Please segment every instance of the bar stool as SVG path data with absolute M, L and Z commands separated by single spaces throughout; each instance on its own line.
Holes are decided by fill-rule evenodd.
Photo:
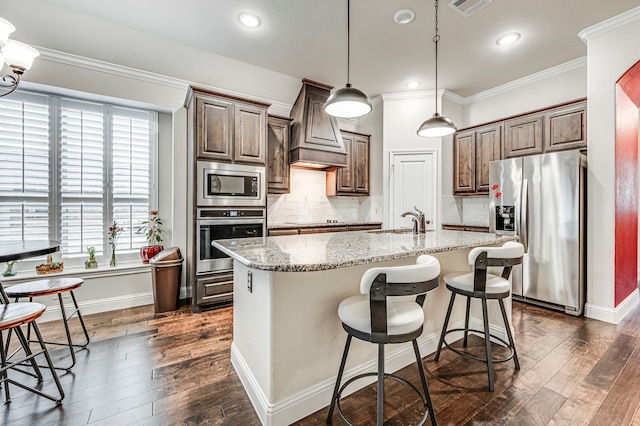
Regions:
M 340 406 L 340 400 L 343 390 L 352 382 L 364 377 L 377 376 L 377 425 L 383 425 L 384 379 L 391 378 L 409 386 L 419 395 L 425 408 L 425 412 L 419 424 L 423 424 L 430 415 L 432 426 L 437 425 L 419 350 L 416 339 L 422 334 L 424 319 L 423 305 L 427 292 L 436 288 L 439 282 L 440 266 L 439 262 L 434 256 L 424 255 L 417 258 L 416 265 L 374 268 L 367 270 L 361 280 L 360 287 L 361 295 L 353 296 L 344 300 L 339 306 L 338 313 L 344 329 L 348 334 L 326 422 L 331 425 L 334 408 L 336 404 L 339 413 L 346 423 L 351 425 L 344 415 Z M 402 343 L 412 341 L 423 389 L 423 393 L 415 386 L 403 378 L 384 372 L 384 345 L 390 343 Z M 378 344 L 378 371 L 358 375 L 350 379 L 340 386 L 352 337 Z M 413 296 L 417 296 L 415 301 L 392 296 Z
M 27 303 L 1 304 L 0 310 L 0 383 L 4 383 L 6 403 L 11 403 L 9 383 L 54 401 L 58 406 L 64 398 L 64 392 L 42 337 L 35 321 L 46 309 L 44 304 L 29 302 Z M 36 377 L 39 384 L 44 380 L 35 359 L 40 354 L 44 354 L 47 365 L 51 372 L 60 396 L 59 398 L 45 393 L 8 377 L 8 370 L 15 369 L 20 372 Z M 19 359 L 10 362 L 7 356 L 4 343 L 4 330 L 15 331 L 25 356 Z M 40 347 L 39 351 L 33 353 L 20 327 L 22 324 L 27 324 L 33 329 Z M 34 370 L 34 374 L 25 371 L 18 367 L 28 366 L 28 361 Z
M 59 301 L 62 317 L 67 339 L 67 342 L 53 342 L 45 341 L 46 344 L 68 346 L 72 360 L 71 364 L 67 367 L 56 367 L 56 369 L 68 371 L 76 364 L 75 348 L 84 349 L 90 342 L 90 338 L 81 314 L 73 291 L 78 288 L 83 284 L 83 279 L 79 278 L 60 278 L 56 279 L 45 279 L 26 282 L 14 285 L 5 289 L 6 295 L 10 298 L 14 298 L 17 303 L 20 298 L 24 298 L 28 297 L 31 303 L 34 297 L 57 295 Z M 86 343 L 82 344 L 73 344 L 68 322 L 74 315 L 77 315 L 85 336 Z M 67 316 L 63 300 L 63 293 L 69 292 L 74 306 L 74 310 Z M 27 336 L 27 340 L 30 340 L 30 327 L 28 327 Z
M 511 285 L 508 280 L 513 266 L 521 263 L 524 252 L 524 246 L 517 242 L 506 242 L 502 247 L 477 247 L 471 250 L 468 256 L 468 263 L 474 267 L 472 272 L 449 273 L 444 276 L 446 287 L 452 292 L 450 301 L 435 357 L 438 362 L 443 345 L 465 358 L 486 363 L 488 372 L 489 390 L 494 392 L 494 363 L 505 362 L 513 359 L 516 370 L 520 369 L 515 345 L 504 305 L 503 299 L 510 295 Z M 484 334 L 486 358 L 479 358 L 465 351 L 453 347 L 446 341 L 445 336 L 451 332 L 464 331 L 463 347 L 467 348 L 467 339 L 469 331 Z M 488 318 L 487 299 L 498 299 L 509 343 L 490 333 Z M 464 328 L 447 329 L 455 299 L 457 294 L 467 297 L 465 320 Z M 469 329 L 469 318 L 471 298 L 481 299 L 484 330 Z M 491 338 L 499 342 L 510 350 L 509 355 L 503 358 L 493 359 L 491 345 Z M 503 267 L 501 276 L 488 273 L 486 267 Z

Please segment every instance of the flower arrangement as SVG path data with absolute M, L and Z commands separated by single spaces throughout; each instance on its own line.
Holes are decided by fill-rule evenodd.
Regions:
M 115 251 L 116 253 L 117 241 L 120 234 L 124 231 L 123 227 L 118 226 L 117 222 L 114 220 L 112 224 L 108 229 L 109 244 L 111 247 L 111 255 L 110 266 L 116 266 L 116 256 Z
M 163 224 L 162 219 L 158 215 L 158 210 L 153 210 L 149 212 L 149 219 L 141 222 L 142 224 L 136 231 L 137 234 L 144 234 L 146 238 L 148 245 L 152 246 L 160 244 L 163 240 L 161 235 L 162 231 L 161 227 Z

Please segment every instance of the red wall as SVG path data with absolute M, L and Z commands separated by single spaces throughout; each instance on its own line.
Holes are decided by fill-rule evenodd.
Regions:
M 615 210 L 615 307 L 623 301 L 637 288 L 638 240 L 638 136 L 638 108 L 640 104 L 640 60 L 624 74 L 618 81 L 616 85 L 616 124 L 615 147 L 615 197 L 616 201 Z

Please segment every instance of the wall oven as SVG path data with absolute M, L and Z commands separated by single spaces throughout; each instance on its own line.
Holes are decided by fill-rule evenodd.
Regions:
M 197 203 L 198 207 L 243 206 L 266 206 L 266 168 L 262 166 L 206 162 L 198 161 L 197 166 L 196 186 L 197 194 Z
M 266 212 L 264 208 L 239 208 L 235 209 L 197 209 L 196 249 L 197 253 L 196 270 L 196 275 L 208 274 L 233 269 L 233 263 L 232 259 L 211 245 L 212 241 L 220 239 L 233 239 L 257 237 L 262 237 L 266 235 Z

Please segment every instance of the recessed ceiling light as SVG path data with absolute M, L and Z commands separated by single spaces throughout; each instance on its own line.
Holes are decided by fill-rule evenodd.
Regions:
M 415 13 L 413 10 L 409 9 L 402 9 L 397 11 L 394 15 L 394 21 L 399 24 L 407 24 L 411 22 L 415 19 Z
M 254 28 L 260 26 L 261 22 L 258 16 L 251 14 L 247 13 L 243 13 L 238 16 L 238 18 L 239 22 L 245 26 L 252 28 Z
M 519 40 L 521 36 L 519 33 L 515 32 L 513 33 L 505 34 L 497 39 L 496 43 L 501 46 L 508 45 L 512 44 Z
M 410 81 L 404 84 L 408 88 L 413 89 L 418 87 L 422 84 L 421 83 L 420 81 Z

